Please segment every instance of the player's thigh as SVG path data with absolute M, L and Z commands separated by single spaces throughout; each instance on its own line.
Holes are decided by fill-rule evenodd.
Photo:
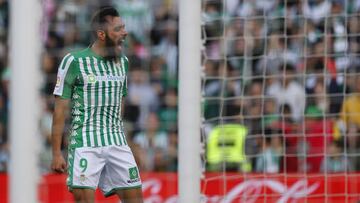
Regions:
M 83 189 L 77 188 L 72 190 L 72 193 L 76 202 L 83 203 L 93 203 L 95 198 L 95 190 L 91 189 Z
M 69 151 L 69 162 L 68 177 L 67 184 L 71 192 L 74 189 L 90 189 L 95 190 L 97 187 L 99 182 L 100 176 L 105 164 L 105 160 L 103 157 L 101 148 L 77 148 Z
M 120 190 L 116 190 L 115 192 L 120 199 L 121 199 L 122 203 L 142 203 L 143 201 L 142 192 L 141 188 L 134 188 L 132 189 Z
M 136 189 L 141 188 L 141 181 L 139 173 L 138 168 L 131 150 L 128 146 L 110 146 L 106 152 L 106 163 L 105 167 L 100 179 L 99 186 L 105 195 L 105 196 L 109 196 L 115 194 L 115 191 L 120 190 L 125 190 Z

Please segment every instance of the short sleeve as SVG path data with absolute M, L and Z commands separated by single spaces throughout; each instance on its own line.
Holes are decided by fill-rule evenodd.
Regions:
M 57 79 L 53 94 L 62 97 L 60 98 L 68 99 L 71 97 L 74 84 L 77 77 L 78 73 L 79 72 L 75 62 L 74 58 L 71 54 L 67 54 L 62 60 L 59 66 L 57 75 Z

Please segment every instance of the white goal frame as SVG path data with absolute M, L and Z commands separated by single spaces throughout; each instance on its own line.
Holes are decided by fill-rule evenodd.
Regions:
M 178 123 L 179 133 L 179 151 L 178 184 L 179 203 L 200 202 L 200 186 L 201 168 L 200 149 L 201 144 L 200 140 L 201 110 L 201 37 L 201 1 L 197 0 L 181 0 L 179 3 L 179 119 Z
M 39 127 L 39 115 L 40 109 L 39 102 L 41 76 L 40 71 L 40 53 L 42 44 L 40 39 L 41 0 L 13 0 L 8 3 L 10 3 L 10 17 L 11 23 L 9 39 L 10 41 L 10 52 L 9 57 L 11 70 L 10 91 L 10 108 L 9 112 L 10 118 L 10 131 L 9 133 L 10 147 L 9 186 L 9 195 L 11 203 L 17 203 L 21 202 L 34 203 L 38 203 L 38 184 L 40 180 L 38 160 L 40 142 Z

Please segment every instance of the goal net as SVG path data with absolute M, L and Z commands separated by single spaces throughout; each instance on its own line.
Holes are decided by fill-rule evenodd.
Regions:
M 360 118 L 360 63 L 359 19 L 360 1 L 344 0 L 286 0 L 282 1 L 270 0 L 202 0 L 202 38 L 204 46 L 203 52 L 202 103 L 203 108 L 202 133 L 202 141 L 204 145 L 202 191 L 206 202 L 286 202 L 290 201 L 309 202 L 331 202 L 335 201 L 352 202 L 360 199 L 360 180 L 358 172 L 360 168 L 359 140 Z

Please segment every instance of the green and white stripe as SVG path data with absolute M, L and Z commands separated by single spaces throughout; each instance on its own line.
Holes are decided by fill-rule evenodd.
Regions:
M 96 111 L 96 118 L 97 136 L 98 140 L 100 140 L 101 146 L 105 146 L 109 145 L 108 140 L 106 136 L 102 136 L 100 135 L 104 135 L 104 128 L 102 128 L 103 124 L 104 116 L 104 114 L 102 114 L 104 108 L 103 105 L 102 105 L 98 107 Z M 104 81 L 100 81 L 99 83 L 98 92 L 98 103 L 101 104 L 105 103 L 104 102 L 105 94 L 103 94 L 105 85 L 104 83 L 106 83 Z M 104 76 L 105 75 L 102 69 L 101 71 L 100 68 L 98 65 L 98 61 L 95 57 L 91 57 L 94 62 L 94 66 L 96 73 L 96 75 Z
M 127 145 L 122 123 L 121 118 L 121 106 L 123 93 L 126 80 L 127 69 L 125 60 L 128 60 L 124 56 L 120 58 L 120 63 L 116 61 L 110 61 L 96 55 L 89 49 L 85 49 L 84 51 L 68 54 L 64 58 L 60 65 L 58 74 L 59 82 L 55 88 L 54 94 L 66 98 L 72 98 L 72 119 L 73 125 L 70 138 L 70 146 L 75 147 L 95 147 L 113 145 Z
M 114 111 L 113 110 L 114 116 L 114 120 L 115 122 L 120 118 L 118 117 L 120 112 L 119 113 L 120 105 L 120 98 L 121 84 L 119 85 L 115 85 L 114 88 L 115 88 L 114 93 L 115 96 L 113 97 L 115 98 L 114 102 L 115 102 L 114 106 Z M 120 136 L 119 129 L 120 128 L 114 128 L 115 132 L 114 135 L 116 136 L 116 140 L 118 140 L 119 144 L 122 145 L 123 143 L 123 142 Z M 114 65 L 114 62 L 108 62 L 108 65 L 113 68 L 112 69 L 116 75 L 120 75 L 118 70 L 117 69 Z M 115 108 L 115 107 L 119 107 L 117 108 Z
M 88 105 L 88 96 L 87 89 L 88 85 L 85 81 L 86 79 L 84 76 L 83 93 L 83 98 L 84 102 L 83 103 L 84 113 L 84 117 L 83 122 L 85 122 L 87 121 L 89 116 L 88 113 L 87 109 L 89 108 Z M 87 129 L 88 125 L 85 123 L 83 123 L 82 134 L 83 146 L 86 147 L 91 146 L 91 143 L 90 138 L 87 134 Z M 82 58 L 78 58 L 79 62 L 80 71 L 88 74 L 89 73 L 85 72 L 84 62 Z
M 110 89 L 109 90 L 109 94 L 107 95 L 110 95 L 109 102 L 107 105 L 108 108 L 107 109 L 109 113 L 109 127 L 110 127 L 108 132 L 113 138 L 114 143 L 117 145 L 119 145 L 119 140 L 115 134 L 113 126 L 115 125 L 114 118 L 115 115 L 113 115 L 115 103 L 115 85 L 116 85 L 114 81 L 109 81 L 108 80 Z M 111 65 L 110 67 L 108 62 L 106 65 L 111 76 L 116 74 L 113 72 Z
M 108 127 L 104 128 L 104 135 L 106 135 L 106 137 L 109 143 L 109 145 L 115 144 L 113 137 L 110 133 L 110 125 L 109 127 L 110 120 L 110 116 L 109 116 L 106 117 L 105 115 L 104 120 L 107 124 L 107 126 Z M 109 81 L 103 82 L 106 83 L 106 88 L 104 88 L 104 95 L 105 100 L 104 102 L 107 106 L 111 100 L 111 98 L 105 95 L 109 95 L 110 93 L 109 89 L 109 85 L 111 85 L 111 82 Z M 104 72 L 106 74 L 110 74 L 110 73 L 109 69 L 107 69 L 103 61 L 100 61 L 100 66 Z M 103 110 L 104 112 L 108 112 L 108 108 L 106 105 Z
M 89 132 L 91 146 L 98 146 L 97 138 L 96 136 L 96 132 L 94 128 L 95 123 L 96 119 L 95 115 L 95 111 L 97 107 L 96 100 L 97 99 L 95 93 L 94 88 L 92 84 L 91 83 L 90 85 L 88 80 L 87 90 L 89 91 L 83 91 L 89 94 L 88 96 L 90 107 L 88 112 L 89 112 L 88 128 Z M 90 59 L 89 57 L 85 57 L 86 63 L 86 67 L 89 74 L 87 75 L 95 75 L 92 64 L 91 65 Z M 97 89 L 98 85 L 98 83 L 95 83 L 95 89 Z

